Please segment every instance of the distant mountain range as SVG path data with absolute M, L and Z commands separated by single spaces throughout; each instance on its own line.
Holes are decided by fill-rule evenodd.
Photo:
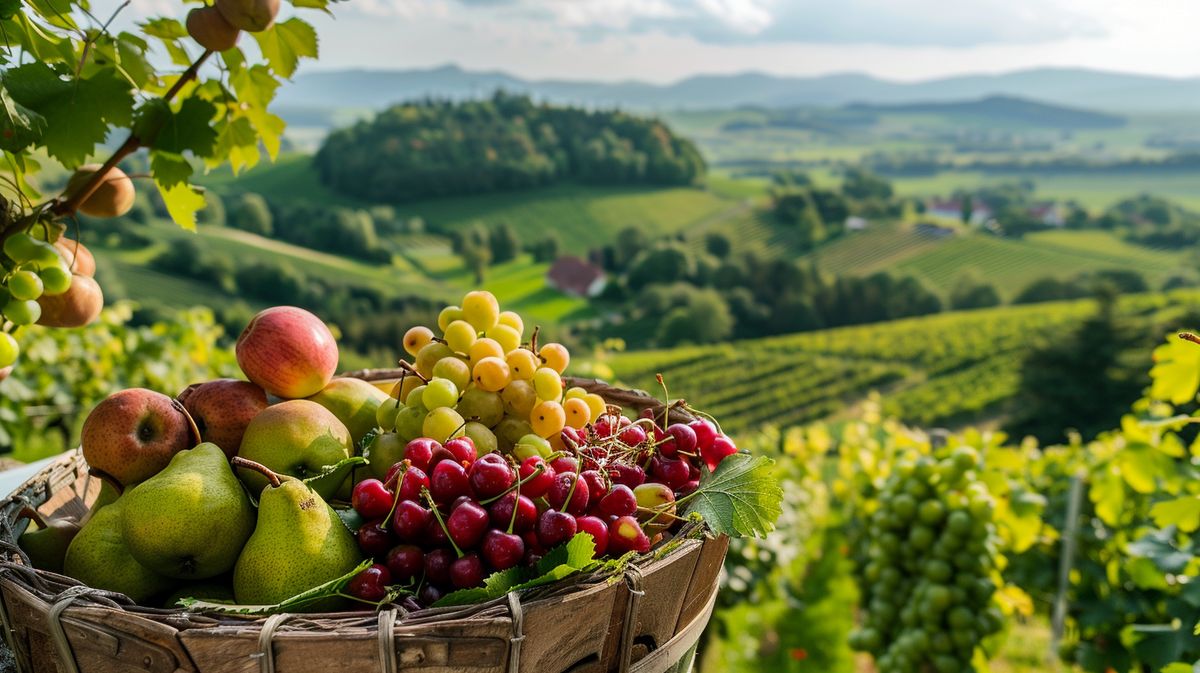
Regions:
M 634 81 L 614 83 L 559 80 L 528 80 L 500 72 L 473 72 L 453 66 L 419 70 L 343 70 L 303 74 L 279 91 L 280 106 L 318 110 L 354 108 L 379 109 L 396 102 L 427 96 L 451 98 L 481 97 L 499 89 L 528 93 L 541 100 L 596 106 L 612 106 L 659 111 L 700 108 L 821 106 L 834 107 L 855 103 L 896 104 L 948 102 L 1002 95 L 1079 108 L 1120 112 L 1200 110 L 1200 78 L 1170 78 L 1079 69 L 1042 68 L 995 75 L 967 75 L 916 82 L 889 81 L 862 74 L 839 74 L 811 77 L 785 77 L 755 73 L 693 76 L 672 84 L 660 85 Z
M 1080 130 L 1120 128 L 1128 123 L 1124 117 L 1067 106 L 1048 104 L 1008 95 L 994 95 L 977 100 L 964 101 L 887 104 L 870 104 L 856 103 L 845 106 L 845 110 L 878 113 L 931 114 L 962 118 L 970 118 L 1008 125 L 1015 124 L 1036 127 Z

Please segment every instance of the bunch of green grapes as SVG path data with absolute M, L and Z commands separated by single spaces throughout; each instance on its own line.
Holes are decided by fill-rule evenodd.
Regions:
M 605 400 L 580 388 L 565 389 L 561 376 L 571 360 L 568 350 L 559 343 L 536 344 L 536 335 L 526 342 L 524 321 L 516 312 L 502 311 L 492 292 L 474 291 L 465 295 L 461 306 L 446 307 L 438 317 L 439 337 L 429 327 L 415 326 L 404 335 L 403 347 L 415 359 L 407 366 L 413 374 L 402 379 L 393 395 L 398 402 L 382 405 L 377 419 L 382 430 L 395 432 L 403 442 L 424 436 L 443 442 L 460 435 L 470 436 L 481 454 L 495 449 L 510 450 L 520 438 L 534 434 L 561 448 L 561 432 L 566 427 L 582 428 L 605 412 Z
M 15 363 L 19 353 L 19 345 L 13 333 L 19 327 L 34 324 L 41 318 L 42 309 L 37 300 L 43 296 L 53 296 L 65 293 L 70 289 L 72 278 L 70 271 L 54 245 L 23 232 L 10 235 L 3 243 L 3 255 L 0 259 L 0 313 L 4 317 L 0 321 L 0 370 Z
M 879 673 L 904 673 L 922 671 L 957 673 L 975 670 L 973 662 L 982 640 L 1003 628 L 1002 616 L 996 606 L 998 541 L 992 517 L 994 504 L 985 484 L 977 479 L 978 453 L 969 447 L 959 447 L 939 460 L 929 456 L 909 456 L 899 461 L 877 496 L 877 508 L 868 519 L 865 563 L 860 567 L 864 612 L 862 625 L 851 637 L 851 646 L 874 655 Z

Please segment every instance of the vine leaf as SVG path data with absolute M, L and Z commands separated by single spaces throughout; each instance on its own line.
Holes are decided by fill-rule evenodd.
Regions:
M 1152 384 L 1150 394 L 1153 399 L 1166 400 L 1178 405 L 1192 400 L 1200 387 L 1200 345 L 1188 342 L 1175 336 L 1170 336 L 1166 344 L 1161 345 L 1154 350 L 1153 357 L 1155 363 L 1151 370 Z
M 200 190 L 186 183 L 181 183 L 167 186 L 156 176 L 155 184 L 173 221 L 181 227 L 188 230 L 194 231 L 196 227 L 196 213 L 205 206 L 205 199 Z
M 27 108 L 14 100 L 6 89 L 0 87 L 0 112 L 3 116 L 0 120 L 0 149 L 6 150 L 10 152 L 19 152 L 29 146 L 38 143 L 46 130 L 46 121 L 41 115 Z
M 320 473 L 304 479 L 305 483 L 324 498 L 329 499 L 345 481 L 354 469 L 367 463 L 367 459 L 357 456 L 352 456 L 327 467 Z
M 150 155 L 151 170 L 157 182 L 164 187 L 171 188 L 181 184 L 185 184 L 193 172 L 193 167 L 187 159 L 176 153 L 157 150 L 151 150 Z
M 314 602 L 339 596 L 352 579 L 358 574 L 371 566 L 374 561 L 366 560 L 349 573 L 303 592 L 274 605 L 235 605 L 198 600 L 194 598 L 184 598 L 179 601 L 180 605 L 193 611 L 213 612 L 238 615 L 265 615 L 299 610 Z
M 747 454 L 738 453 L 725 458 L 711 474 L 706 469 L 698 489 L 689 497 L 684 511 L 700 515 L 714 532 L 735 537 L 762 537 L 775 529 L 775 523 L 781 514 L 783 493 L 774 470 L 774 461 L 764 456 L 753 457 Z
M 153 148 L 180 154 L 188 150 L 200 157 L 212 156 L 218 135 L 210 123 L 218 110 L 211 102 L 195 97 L 188 97 L 181 105 L 179 110 L 165 115 L 153 139 Z
M 1189 495 L 1184 497 L 1158 502 L 1151 507 L 1150 514 L 1156 525 L 1160 527 L 1175 526 L 1185 533 L 1190 533 L 1200 529 L 1200 496 Z
M 433 607 L 455 606 L 479 603 L 498 598 L 510 592 L 528 589 L 556 582 L 578 572 L 600 565 L 594 560 L 595 544 L 590 534 L 578 533 L 570 541 L 551 550 L 532 568 L 516 567 L 494 573 L 485 579 L 484 587 L 461 590 L 450 593 L 435 603 Z
M 317 58 L 318 54 L 318 42 L 316 33 L 312 26 L 297 17 L 275 24 L 267 30 L 253 34 L 264 57 L 273 71 L 282 77 L 290 79 L 294 73 L 301 57 Z

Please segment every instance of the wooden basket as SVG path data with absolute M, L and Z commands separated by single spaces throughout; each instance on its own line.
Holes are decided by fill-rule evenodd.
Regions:
M 18 511 L 30 504 L 46 515 L 83 515 L 99 493 L 99 482 L 90 476 L 81 454 L 76 450 L 55 461 L 0 504 L 0 611 L 5 637 L 21 673 L 123 673 L 135 670 L 150 673 L 331 673 L 335 671 L 447 673 L 652 673 L 689 671 L 699 639 L 712 613 L 728 539 L 703 535 L 679 537 L 628 566 L 623 576 L 581 575 L 550 586 L 469 607 L 427 609 L 409 613 L 398 607 L 386 611 L 242 618 L 139 606 L 123 595 L 89 588 L 70 578 L 31 568 L 15 543 L 23 525 L 18 523 Z M 662 405 L 644 393 L 615 389 L 601 382 L 570 379 L 567 384 L 583 386 L 624 407 L 638 409 Z M 373 380 L 397 375 L 393 369 L 353 372 L 356 377 Z

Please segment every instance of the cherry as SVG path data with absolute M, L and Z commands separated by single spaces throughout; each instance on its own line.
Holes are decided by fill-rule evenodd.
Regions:
M 430 479 L 422 469 L 415 466 L 410 466 L 399 479 L 399 483 L 397 491 L 401 500 L 413 501 L 415 502 L 419 501 L 423 489 L 430 487 Z
M 733 454 L 737 453 L 738 449 L 731 439 L 724 435 L 718 435 L 709 446 L 700 448 L 700 456 L 704 460 L 710 471 L 715 472 L 719 464 L 727 457 Z
M 471 552 L 453 561 L 449 568 L 450 581 L 454 587 L 462 589 L 478 586 L 483 583 L 484 575 L 483 564 L 478 554 Z
M 699 467 L 694 463 L 688 460 L 689 476 L 689 481 L 699 481 L 701 474 Z
M 543 496 L 553 483 L 556 472 L 541 456 L 531 456 L 522 462 L 519 469 L 519 478 L 524 481 L 520 487 L 521 494 L 536 498 Z M 543 471 L 536 476 L 532 476 L 537 470 L 540 465 Z
M 620 441 L 629 446 L 639 446 L 647 440 L 647 435 L 644 429 L 639 425 L 630 425 L 621 431 L 618 437 Z
M 386 566 L 379 564 L 373 564 L 353 577 L 347 586 L 347 590 L 350 595 L 365 601 L 374 602 L 382 601 L 387 595 L 387 585 L 391 583 L 391 573 Z
M 570 456 L 560 456 L 549 462 L 555 473 L 578 472 L 578 463 L 574 457 Z
M 428 546 L 442 546 L 450 544 L 450 539 L 446 530 L 440 522 L 435 517 L 431 515 L 424 532 L 424 543 Z
M 696 448 L 702 450 L 706 447 L 710 446 L 717 435 L 715 427 L 708 421 L 704 419 L 697 419 L 687 424 L 696 436 Z
M 676 497 L 681 498 L 684 496 L 689 495 L 699 488 L 699 480 L 689 480 L 676 491 Z
M 464 436 L 448 440 L 444 446 L 454 457 L 457 461 L 464 462 L 469 464 L 474 462 L 478 456 L 476 446 L 471 438 Z
M 598 558 L 606 553 L 608 545 L 608 525 L 601 519 L 594 516 L 584 516 L 577 519 L 578 533 L 586 533 L 592 536 L 595 548 L 593 558 Z
M 441 599 L 444 595 L 444 591 L 436 586 L 427 583 L 419 590 L 417 598 L 422 605 L 427 607 L 432 605 Z
M 494 460 L 486 460 L 487 455 L 471 465 L 469 473 L 470 482 L 476 496 L 481 499 L 488 499 L 500 495 L 515 483 L 516 475 L 511 467 L 500 457 Z
M 645 482 L 646 478 L 645 471 L 641 466 L 624 463 L 616 463 L 609 466 L 609 477 L 614 484 L 622 484 L 627 486 L 633 488 Z
M 526 554 L 525 563 L 529 564 L 529 558 L 531 554 L 540 557 L 545 554 L 546 549 L 541 543 L 538 537 L 536 530 L 531 530 L 523 533 L 522 538 L 525 544 Z
M 456 559 L 456 555 L 452 550 L 445 548 L 440 548 L 426 553 L 424 560 L 425 583 L 444 586 L 450 583 L 450 566 Z
M 511 521 L 514 532 L 522 533 L 532 529 L 537 524 L 538 512 L 535 503 L 523 493 L 518 497 L 515 492 L 510 492 L 497 500 L 489 506 L 491 525 L 495 528 L 501 530 L 507 530 Z M 514 503 L 516 503 L 517 511 L 515 521 L 513 517 L 513 511 Z
M 424 570 L 424 553 L 419 546 L 405 544 L 394 547 L 387 554 L 385 564 L 395 580 L 401 583 L 408 583 L 422 574 Z
M 584 445 L 586 440 L 583 431 L 569 426 L 565 426 L 561 433 L 561 437 L 567 447 L 580 447 Z
M 466 502 L 457 506 L 446 520 L 446 527 L 450 538 L 461 550 L 470 549 L 478 545 L 487 529 L 490 520 L 488 512 L 480 505 L 474 502 Z
M 505 570 L 515 566 L 523 559 L 525 552 L 525 543 L 520 535 L 505 533 L 499 530 L 492 529 L 487 531 L 483 539 L 481 550 L 483 557 L 491 567 L 497 570 Z
M 430 468 L 431 460 L 434 450 L 441 447 L 440 443 L 433 439 L 429 438 L 417 438 L 410 441 L 406 446 L 403 453 L 403 457 L 408 460 L 414 466 L 426 471 Z
M 436 464 L 430 477 L 430 491 L 436 503 L 444 503 L 449 502 L 461 495 L 467 495 L 470 491 L 470 484 L 467 471 L 463 465 L 453 460 L 444 460 Z
M 651 545 L 649 539 L 636 519 L 631 516 L 622 516 L 613 521 L 609 526 L 608 550 L 615 554 L 621 554 L 631 551 L 642 553 L 649 551 Z
M 598 508 L 601 513 L 608 516 L 632 516 L 636 514 L 637 508 L 637 501 L 634 492 L 627 484 L 615 484 L 598 504 Z
M 605 494 L 609 489 L 608 483 L 601 472 L 594 470 L 587 470 L 579 474 L 581 478 L 586 485 L 587 483 L 589 496 L 589 506 L 593 507 L 597 504 L 601 494 Z
M 366 556 L 375 557 L 385 554 L 392 544 L 391 534 L 382 527 L 383 520 L 375 520 L 362 525 L 357 532 L 357 541 L 360 549 Z
M 668 426 L 666 432 L 669 438 L 658 446 L 661 455 L 668 457 L 674 457 L 679 450 L 693 455 L 696 451 L 697 436 L 694 429 L 688 425 L 677 423 Z
M 570 514 L 579 515 L 587 511 L 589 499 L 589 491 L 587 482 L 572 472 L 557 474 L 554 482 L 546 495 L 547 501 L 552 508 L 563 510 Z
M 573 515 L 553 509 L 547 509 L 539 518 L 537 528 L 537 537 L 540 544 L 547 549 L 570 540 L 577 532 L 577 521 Z
M 369 519 L 374 519 L 386 516 L 391 510 L 394 494 L 383 485 L 378 479 L 371 478 L 361 481 L 353 487 L 351 504 L 354 510 L 363 517 Z
M 610 421 L 611 417 L 606 415 L 599 418 L 593 425 L 594 431 L 598 437 L 603 438 L 610 437 L 613 433 L 613 428 Z
M 452 462 L 458 462 L 452 452 L 451 452 L 443 446 L 438 446 L 433 451 L 429 464 L 429 469 L 433 469 L 438 463 L 448 460 Z
M 668 486 L 673 490 L 677 489 L 688 481 L 690 472 L 688 465 L 685 461 L 655 456 L 651 463 L 651 470 L 655 480 Z
M 422 537 L 432 519 L 430 511 L 416 502 L 406 500 L 397 503 L 396 508 L 392 515 L 391 524 L 391 529 L 401 541 L 414 542 Z

